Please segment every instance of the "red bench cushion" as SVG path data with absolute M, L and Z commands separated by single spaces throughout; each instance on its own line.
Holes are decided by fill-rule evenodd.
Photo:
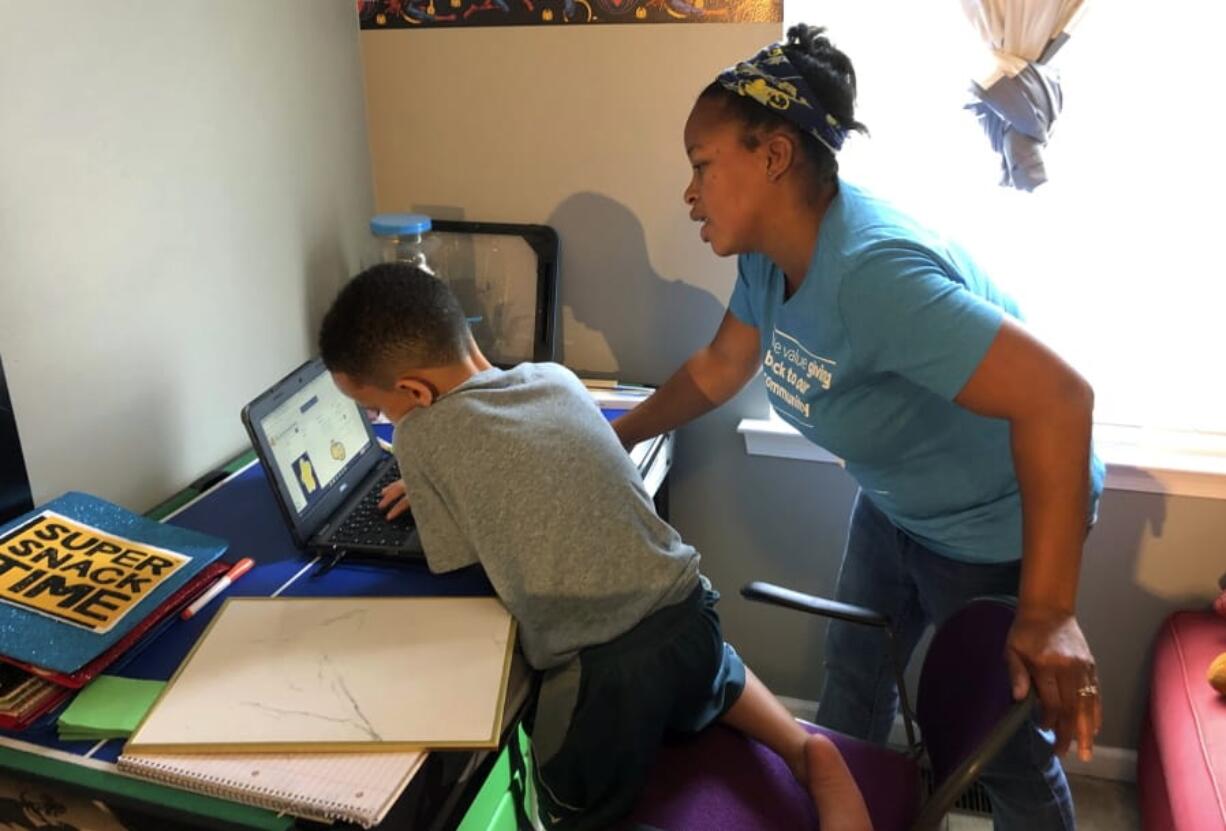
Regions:
M 1208 666 L 1216 656 L 1226 651 L 1226 621 L 1210 613 L 1184 611 L 1169 616 L 1159 634 L 1154 648 L 1148 721 L 1139 756 L 1139 793 L 1145 828 L 1175 831 L 1220 831 L 1226 827 L 1226 699 L 1215 692 L 1207 681 Z

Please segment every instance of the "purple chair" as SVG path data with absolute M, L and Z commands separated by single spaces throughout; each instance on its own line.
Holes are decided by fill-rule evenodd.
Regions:
M 946 621 L 934 636 L 921 669 L 917 711 L 911 711 L 887 618 L 870 610 L 807 595 L 756 581 L 741 591 L 749 599 L 880 628 L 893 656 L 910 751 L 901 752 L 810 725 L 805 728 L 828 735 L 841 750 L 869 808 L 875 831 L 936 828 L 961 794 L 972 784 L 982 768 L 1026 720 L 1033 701 L 1014 702 L 1004 657 L 1005 639 L 1015 613 L 1012 599 L 978 598 Z M 809 831 L 819 828 L 812 802 L 781 759 L 766 748 L 732 729 L 717 725 L 693 736 L 671 740 L 660 749 L 644 792 L 625 827 L 663 831 Z M 932 772 L 932 792 L 922 799 L 921 763 L 925 755 Z M 922 744 L 915 739 L 913 719 L 920 724 Z

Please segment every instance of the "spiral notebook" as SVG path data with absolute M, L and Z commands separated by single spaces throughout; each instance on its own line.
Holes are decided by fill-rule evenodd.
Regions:
M 278 812 L 323 822 L 348 821 L 369 828 L 381 822 L 428 756 L 425 752 L 338 753 L 165 755 L 145 756 L 122 754 L 117 763 L 120 771 L 145 779 Z

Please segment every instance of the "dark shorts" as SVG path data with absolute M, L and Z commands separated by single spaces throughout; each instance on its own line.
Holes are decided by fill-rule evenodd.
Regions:
M 719 594 L 701 584 L 686 600 L 652 614 L 627 633 L 609 643 L 585 649 L 569 663 L 543 673 L 534 709 L 525 723 L 532 740 L 538 812 L 546 829 L 605 829 L 634 807 L 659 746 L 667 732 L 696 732 L 721 717 L 740 695 L 745 685 L 745 668 L 735 650 L 724 642 L 716 610 Z

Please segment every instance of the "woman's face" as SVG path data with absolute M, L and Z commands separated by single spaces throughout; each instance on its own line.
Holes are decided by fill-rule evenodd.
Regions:
M 687 121 L 684 132 L 685 146 L 693 171 L 691 180 L 684 193 L 684 200 L 690 207 L 690 218 L 702 223 L 700 235 L 719 257 L 758 250 L 760 206 L 767 187 L 766 164 L 761 145 L 752 151 L 743 144 L 744 126 L 733 118 L 729 117 L 720 103 L 703 98 L 696 104 Z

